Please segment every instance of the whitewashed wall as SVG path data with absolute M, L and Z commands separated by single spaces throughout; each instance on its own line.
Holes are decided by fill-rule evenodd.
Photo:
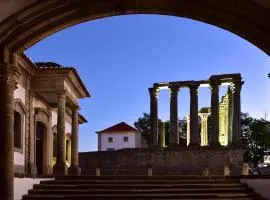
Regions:
M 119 133 L 98 133 L 101 134 L 101 151 L 105 151 L 109 148 L 114 148 L 114 150 L 116 150 L 126 148 L 135 148 L 136 146 L 136 133 L 126 133 L 123 132 Z M 111 143 L 108 142 L 108 138 L 110 137 L 113 137 L 113 142 Z M 128 142 L 124 142 L 123 138 L 125 137 L 128 137 Z
M 23 134 L 22 137 L 22 150 L 23 151 L 19 152 L 14 151 L 14 164 L 17 165 L 24 165 L 25 161 L 25 154 L 24 156 L 25 150 L 25 115 L 24 117 L 22 133 Z M 25 106 L 25 96 L 26 96 L 25 92 L 26 92 L 25 88 L 18 84 L 17 87 L 18 87 L 14 92 L 14 98 L 16 99 L 20 99 Z

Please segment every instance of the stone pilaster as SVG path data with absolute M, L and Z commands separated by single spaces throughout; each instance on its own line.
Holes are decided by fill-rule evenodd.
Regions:
M 29 113 L 30 111 L 29 120 L 29 130 L 30 128 L 29 137 L 29 154 L 28 171 L 28 175 L 31 177 L 35 177 L 37 173 L 37 168 L 35 162 L 35 124 L 34 116 L 33 98 L 33 90 L 32 92 L 30 88 L 30 98 Z
M 178 116 L 178 95 L 179 87 L 177 86 L 171 86 L 169 87 L 170 95 L 170 120 L 171 140 L 170 140 L 172 145 L 176 145 L 179 144 L 179 133 Z
M 199 139 L 198 121 L 198 85 L 195 84 L 195 85 L 190 86 L 190 135 L 190 141 L 189 146 L 200 146 Z
M 73 108 L 72 111 L 72 125 L 71 142 L 71 165 L 68 170 L 69 175 L 79 175 L 81 174 L 81 170 L 78 165 L 78 127 L 78 108 Z
M 219 91 L 220 81 L 215 79 L 211 79 L 213 80 L 210 80 L 211 94 L 211 115 L 212 135 L 212 140 L 210 144 L 210 146 L 220 146 L 219 139 Z
M 158 146 L 158 92 L 159 92 L 157 88 L 149 88 L 150 100 L 150 112 L 151 130 L 151 144 L 149 145 Z
M 53 171 L 55 175 L 66 175 L 67 173 L 67 168 L 65 160 L 66 156 L 65 147 L 65 116 L 66 98 L 66 94 L 64 93 L 60 93 L 62 94 L 58 94 L 58 104 L 57 123 L 57 154 L 56 163 L 53 167 Z
M 20 75 L 17 68 L 17 60 L 16 55 L 12 54 L 5 50 L 1 51 L 0 60 L 0 112 L 0 153 L 1 151 L 0 160 L 0 193 L 1 199 L 9 200 L 13 200 L 13 191 L 14 161 L 14 99 L 14 90 L 16 89 L 18 81 Z
M 241 94 L 240 96 L 242 86 L 244 82 L 240 81 L 242 80 L 236 80 L 238 81 L 234 81 L 232 85 L 232 91 L 233 109 L 233 117 L 232 126 L 233 132 L 232 139 L 232 143 L 231 145 L 235 147 L 241 147 Z

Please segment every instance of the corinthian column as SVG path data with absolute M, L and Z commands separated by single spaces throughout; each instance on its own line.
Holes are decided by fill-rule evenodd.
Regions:
M 179 87 L 177 86 L 171 86 L 169 87 L 170 91 L 170 118 L 171 140 L 171 144 L 176 145 L 174 144 L 179 144 L 179 134 L 178 117 L 178 95 Z
M 198 121 L 198 85 L 191 85 L 190 88 L 190 135 L 190 142 L 189 146 L 200 146 L 199 142 L 199 138 Z
M 186 115 L 187 125 L 187 146 L 189 146 L 190 140 L 190 116 L 188 115 Z
M 76 107 L 72 109 L 72 125 L 71 142 L 71 165 L 68 170 L 70 176 L 71 175 L 79 175 L 81 174 L 81 170 L 78 165 L 78 107 Z
M 208 124 L 208 115 L 210 114 L 206 113 L 200 113 L 201 121 L 201 146 L 205 146 L 208 145 L 208 130 L 207 126 L 208 128 L 207 122 Z
M 232 145 L 233 146 L 237 147 L 241 147 L 241 94 L 240 96 L 242 86 L 244 82 L 240 81 L 242 80 L 236 80 L 238 81 L 234 81 L 232 85 L 232 91 L 233 109 L 233 120 L 232 124 L 233 128 Z
M 10 54 L 6 51 L 2 51 L 0 57 L 0 112 L 0 153 L 1 151 L 0 160 L 0 193 L 1 199 L 9 200 L 13 200 L 13 180 L 14 170 L 13 172 L 14 164 L 14 153 L 13 149 L 14 145 L 14 91 L 16 88 L 18 81 L 20 75 L 17 68 L 16 55 Z
M 150 100 L 150 112 L 151 130 L 151 136 L 152 140 L 151 141 L 151 145 L 156 146 L 158 146 L 158 89 L 156 88 L 149 88 Z
M 219 89 L 220 81 L 215 79 L 214 80 L 210 80 L 211 94 L 211 116 L 212 134 L 212 140 L 210 144 L 210 146 L 221 146 L 219 140 Z
M 67 168 L 65 158 L 66 158 L 65 145 L 65 113 L 66 97 L 65 93 L 62 93 L 58 94 L 58 104 L 57 123 L 57 154 L 56 163 L 53 167 L 53 171 L 55 175 L 66 175 L 67 173 Z

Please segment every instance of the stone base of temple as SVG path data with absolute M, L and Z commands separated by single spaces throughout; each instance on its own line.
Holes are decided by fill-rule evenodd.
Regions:
M 57 176 L 67 175 L 68 169 L 67 165 L 64 163 L 56 163 L 53 167 L 53 174 Z
M 146 175 L 149 168 L 152 168 L 153 175 L 202 175 L 205 171 L 207 169 L 209 175 L 224 175 L 224 168 L 229 169 L 229 175 L 241 175 L 244 162 L 243 157 L 244 152 L 243 149 L 239 149 L 224 147 L 215 148 L 204 146 L 206 147 L 191 148 L 187 147 L 177 148 L 162 148 L 154 150 L 146 149 L 128 149 L 109 152 L 87 152 L 79 154 L 79 164 L 82 170 L 82 175 L 94 175 L 97 167 L 99 168 L 101 174 L 106 175 L 135 174 Z
M 77 165 L 73 166 L 71 165 L 68 169 L 68 175 L 78 176 L 81 175 L 81 170 L 79 166 Z

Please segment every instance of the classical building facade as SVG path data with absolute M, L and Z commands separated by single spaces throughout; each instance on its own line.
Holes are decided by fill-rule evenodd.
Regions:
M 90 96 L 75 69 L 70 67 L 64 67 L 55 63 L 48 62 L 38 63 L 34 63 L 22 53 L 18 58 L 18 71 L 20 75 L 17 86 L 14 92 L 14 173 L 23 176 L 28 176 L 60 174 L 67 174 L 68 166 L 70 174 L 79 174 L 80 170 L 78 166 L 78 125 L 86 122 L 85 118 L 79 114 L 79 108 L 78 99 Z
M 178 106 L 178 93 L 180 89 L 186 87 L 190 89 L 190 115 L 188 116 L 187 131 L 187 146 L 206 146 L 218 147 L 222 145 L 228 145 L 236 147 L 241 147 L 240 142 L 241 130 L 240 132 L 241 124 L 240 118 L 241 110 L 241 89 L 244 82 L 242 80 L 241 74 L 223 74 L 221 75 L 212 75 L 208 80 L 194 81 L 182 81 L 172 82 L 154 83 L 152 88 L 149 88 L 150 100 L 151 133 L 152 137 L 152 146 L 160 146 L 159 142 L 158 113 L 158 95 L 160 89 L 169 89 L 170 95 L 170 128 L 171 132 L 170 139 L 170 146 L 179 146 Z M 211 108 L 203 109 L 199 114 L 198 109 L 198 88 L 201 86 L 209 86 L 211 90 Z M 222 102 L 219 104 L 219 87 L 222 85 L 229 85 L 228 93 L 222 98 Z M 211 112 L 211 140 L 208 141 L 207 131 L 208 119 Z M 200 135 L 199 124 L 199 117 L 201 117 L 202 124 L 201 129 L 203 133 Z
M 110 127 L 103 130 L 97 132 L 98 136 L 98 151 L 112 151 L 121 149 L 132 148 L 138 148 L 142 147 L 143 141 L 142 143 L 143 138 L 141 136 L 140 132 L 135 128 L 131 126 L 124 122 L 120 122 L 120 123 L 114 125 Z

